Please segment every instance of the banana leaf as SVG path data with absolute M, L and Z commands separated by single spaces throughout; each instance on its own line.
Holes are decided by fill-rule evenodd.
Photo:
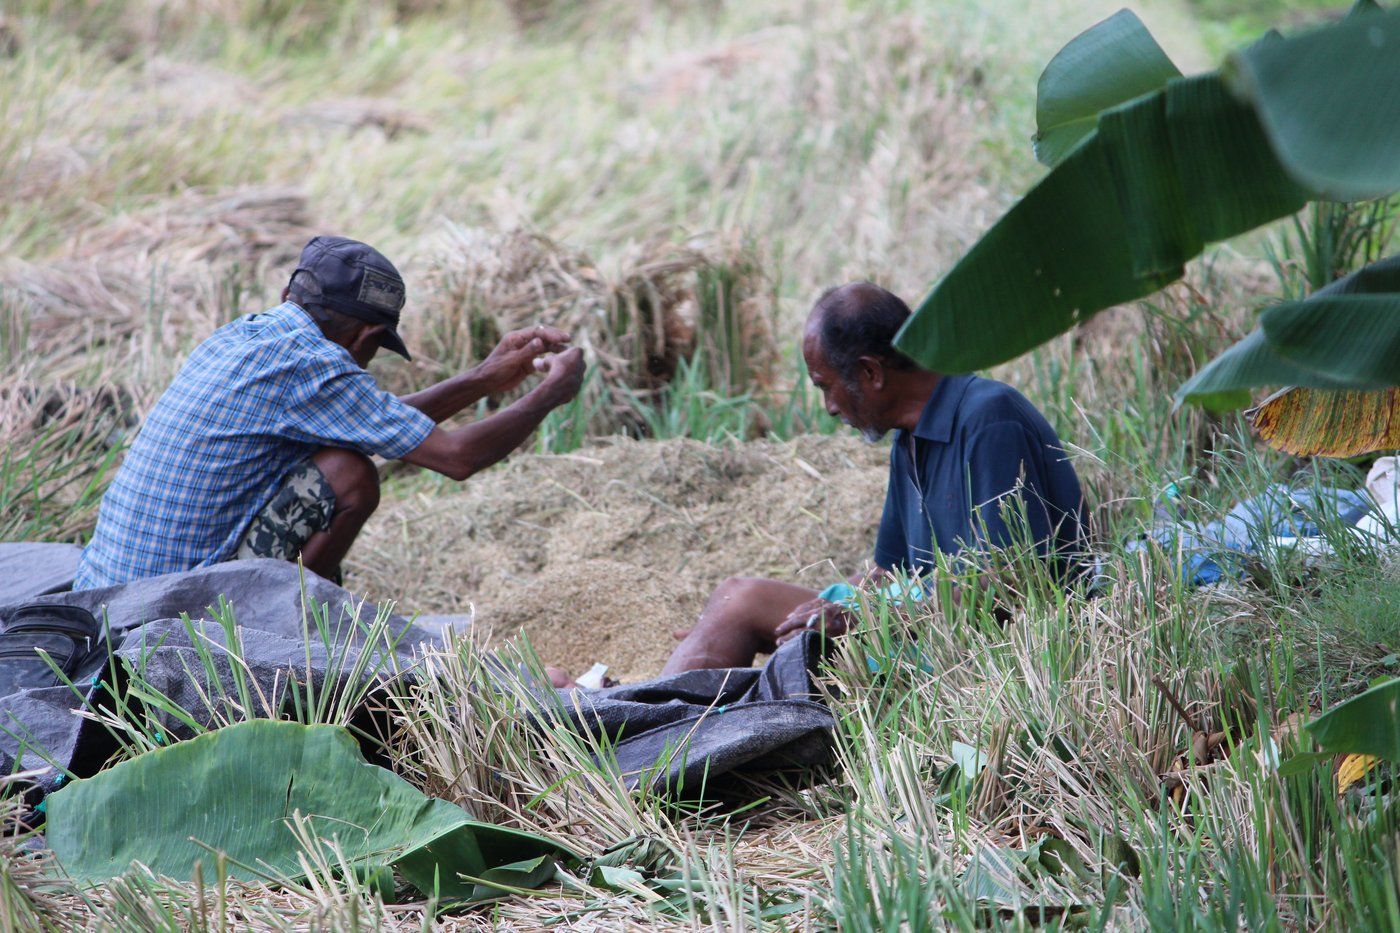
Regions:
M 1290 175 L 1319 198 L 1331 200 L 1366 200 L 1400 189 L 1400 73 L 1400 12 L 1361 8 L 1340 23 L 1284 41 L 1260 44 L 1228 57 L 1222 71 L 1232 91 L 1257 112 L 1273 150 Z
M 1169 282 L 1180 270 L 1145 283 L 1132 274 L 1131 234 L 1117 203 L 1102 138 L 1096 134 L 1076 149 L 978 242 L 905 325 L 896 339 L 897 346 L 919 362 L 944 372 L 963 372 L 983 366 L 1005 346 L 1031 347 L 1055 336 L 1086 316 L 1086 307 L 1105 307 L 1143 296 Z M 1078 261 L 1079 256 L 1105 257 L 1098 266 Z M 1053 218 L 1055 232 L 1047 234 Z
M 1297 456 L 1352 457 L 1383 450 L 1400 449 L 1400 390 L 1392 388 L 1375 391 L 1334 391 L 1295 387 L 1280 391 L 1260 404 L 1253 414 L 1255 431 L 1272 447 Z
M 1271 349 L 1292 363 L 1354 388 L 1378 389 L 1400 382 L 1400 294 L 1387 295 L 1344 295 L 1325 299 L 1283 303 L 1267 309 L 1261 317 L 1261 325 Z
M 1034 138 L 1035 158 L 1052 168 L 1095 131 L 1099 113 L 1162 87 L 1168 80 L 1181 74 L 1135 14 L 1125 9 L 1080 34 L 1052 58 L 1039 79 L 1037 94 L 1037 132 Z
M 1253 398 L 1252 389 L 1259 386 L 1278 385 L 1304 386 L 1317 389 L 1344 389 L 1343 384 L 1289 362 L 1271 349 L 1261 327 L 1256 329 L 1209 362 L 1178 390 L 1175 404 L 1192 403 L 1217 412 L 1227 412 L 1248 406 Z
M 78 885 L 89 886 L 114 878 L 138 862 L 160 874 L 187 881 L 201 863 L 204 878 L 214 877 L 216 859 L 223 857 L 230 879 L 296 881 L 305 876 L 297 856 L 302 850 L 288 823 L 299 812 L 322 839 L 334 841 L 351 867 L 372 871 L 391 865 L 417 890 L 449 899 L 478 900 L 500 895 L 502 889 L 534 887 L 553 876 L 554 861 L 576 857 L 562 846 L 542 837 L 469 820 L 459 806 L 427 796 L 390 771 L 366 762 L 350 732 L 340 727 L 254 719 L 135 757 L 48 796 L 46 838 L 63 871 Z
M 1362 754 L 1373 755 L 1388 761 L 1400 761 L 1400 679 L 1393 679 L 1376 686 L 1338 705 L 1305 726 L 1321 751 L 1334 754 Z
M 1169 80 L 1165 87 L 1099 114 L 1096 132 L 1082 139 L 1045 178 L 991 228 L 927 295 L 895 340 L 898 348 L 925 367 L 941 372 L 964 372 L 1008 361 L 1109 306 L 1147 295 L 1180 275 L 1183 264 L 1208 243 L 1226 239 L 1298 210 L 1309 197 L 1343 190 L 1335 179 L 1345 175 L 1347 196 L 1380 197 L 1400 188 L 1400 88 L 1387 92 L 1400 78 L 1399 12 L 1368 13 L 1299 37 L 1261 41 L 1230 58 L 1228 83 L 1220 72 Z M 1307 83 L 1283 74 L 1294 51 L 1309 63 L 1329 57 L 1335 76 L 1323 75 L 1311 64 Z M 1354 70 L 1372 84 L 1368 90 L 1349 74 Z M 1340 98 L 1332 85 L 1345 86 L 1350 97 Z M 1287 163 L 1273 147 L 1288 145 Z
M 1400 255 L 1379 260 L 1324 287 L 1303 301 L 1278 305 L 1283 310 L 1274 325 L 1283 329 L 1309 327 L 1326 334 L 1327 348 L 1275 346 L 1262 326 L 1212 360 L 1178 390 L 1176 403 L 1191 402 L 1216 410 L 1231 410 L 1248 405 L 1251 389 L 1264 386 L 1286 386 L 1333 390 L 1375 387 L 1374 357 L 1380 352 L 1373 342 L 1392 346 L 1400 336 Z M 1343 317 L 1329 318 L 1332 312 L 1360 295 L 1390 305 L 1392 313 L 1372 312 L 1373 330 L 1359 334 L 1349 331 Z M 1400 381 L 1400 372 L 1391 372 L 1390 382 L 1379 381 L 1382 386 Z M 1353 364 L 1347 355 L 1348 347 L 1356 353 L 1358 362 Z M 1276 312 L 1271 308 L 1264 313 L 1266 319 Z

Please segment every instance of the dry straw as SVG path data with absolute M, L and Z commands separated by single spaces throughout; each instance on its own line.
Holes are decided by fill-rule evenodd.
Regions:
M 543 322 L 568 330 L 585 350 L 596 375 L 585 391 L 584 409 L 594 412 L 593 431 L 602 435 L 620 429 L 640 430 L 636 402 L 651 400 L 669 384 L 683 360 L 693 358 L 705 368 L 706 384 L 726 396 L 761 391 L 773 384 L 778 357 L 773 329 L 777 292 L 755 249 L 734 234 L 680 244 L 661 240 L 627 250 L 611 270 L 604 269 L 583 252 L 527 230 L 495 231 L 451 225 L 430 252 L 422 278 L 422 355 L 435 376 L 461 371 L 484 357 L 505 332 Z

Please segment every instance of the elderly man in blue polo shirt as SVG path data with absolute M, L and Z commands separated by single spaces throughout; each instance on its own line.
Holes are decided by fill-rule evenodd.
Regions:
M 585 368 L 581 353 L 562 331 L 542 326 L 509 333 L 479 366 L 418 392 L 398 398 L 380 388 L 365 368 L 381 347 L 410 358 L 397 329 L 406 289 L 397 269 L 378 251 L 353 239 L 320 236 L 307 243 L 278 308 L 233 320 L 199 345 L 151 411 L 101 502 L 95 534 L 83 552 L 75 589 L 95 588 L 251 556 L 297 560 L 321 576 L 338 579 L 340 562 L 379 500 L 378 474 L 370 455 L 400 459 L 461 480 L 496 462 L 520 445 L 551 410 L 577 395 Z M 537 372 L 544 377 L 515 403 L 463 427 L 448 430 L 438 425 L 486 396 L 511 391 Z
M 972 558 L 991 550 L 1029 542 L 1064 573 L 1082 550 L 1083 506 L 1079 481 L 1054 430 L 1030 402 L 1006 384 L 971 375 L 943 375 L 921 369 L 893 348 L 893 337 L 911 314 L 906 304 L 891 292 L 866 282 L 829 290 L 810 313 L 803 337 L 803 351 L 812 381 L 823 393 L 826 408 L 874 442 L 894 430 L 887 495 L 874 552 L 873 570 L 850 581 L 856 585 L 935 573 L 939 554 Z M 755 655 L 812 628 L 842 635 L 850 622 L 849 604 L 831 601 L 843 584 L 819 593 L 779 580 L 733 578 L 718 586 L 693 629 L 683 634 L 663 673 L 751 664 Z

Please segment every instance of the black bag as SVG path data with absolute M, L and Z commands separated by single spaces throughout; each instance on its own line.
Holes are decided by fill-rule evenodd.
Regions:
M 89 611 L 75 606 L 35 604 L 13 609 L 0 627 L 0 697 L 20 690 L 57 686 L 63 683 L 55 667 L 69 680 L 94 653 L 105 648 L 100 625 Z M 52 660 L 52 666 L 41 653 L 41 649 Z

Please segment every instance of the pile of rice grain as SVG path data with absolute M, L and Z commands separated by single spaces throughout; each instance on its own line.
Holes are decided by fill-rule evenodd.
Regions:
M 691 625 L 713 587 L 729 576 L 772 576 L 819 588 L 856 570 L 871 556 L 887 476 L 886 452 L 849 436 L 806 436 L 791 442 L 761 442 L 719 447 L 688 440 L 657 442 L 612 438 L 570 455 L 522 455 L 460 485 L 423 477 L 409 477 L 386 485 L 383 502 L 347 561 L 347 585 L 376 599 L 398 598 L 401 611 L 429 613 L 475 612 L 477 625 L 488 626 L 498 642 L 523 631 L 545 661 L 580 671 L 599 660 L 625 681 L 655 676 L 674 645 L 670 632 Z

